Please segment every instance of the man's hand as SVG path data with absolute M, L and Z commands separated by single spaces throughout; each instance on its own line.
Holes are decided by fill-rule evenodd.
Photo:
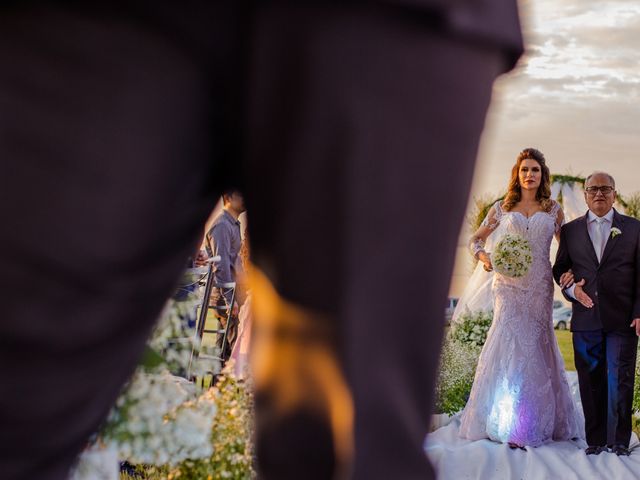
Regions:
M 575 284 L 575 288 L 574 293 L 576 300 L 580 302 L 584 306 L 588 308 L 592 308 L 594 304 L 591 298 L 584 292 L 583 287 L 585 283 L 585 279 L 583 279 L 576 283 Z
M 205 250 L 200 250 L 194 260 L 194 263 L 196 267 L 202 267 L 207 265 L 208 256 Z
M 640 336 L 640 318 L 636 318 L 632 321 L 630 326 L 635 328 L 636 335 L 639 336 Z
M 564 289 L 571 287 L 574 283 L 574 277 L 573 273 L 571 269 L 569 269 L 569 270 L 561 275 L 560 280 L 560 286 L 563 290 Z

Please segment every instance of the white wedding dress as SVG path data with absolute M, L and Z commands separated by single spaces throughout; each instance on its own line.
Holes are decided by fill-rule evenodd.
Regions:
M 470 397 L 460 419 L 460 436 L 472 440 L 487 438 L 500 442 L 512 442 L 520 445 L 537 446 L 552 440 L 566 440 L 583 436 L 583 419 L 571 396 L 564 370 L 564 365 L 553 330 L 552 317 L 553 281 L 549 255 L 552 238 L 559 227 L 556 220 L 560 206 L 556 203 L 550 212 L 538 212 L 528 218 L 521 213 L 503 211 L 499 201 L 494 205 L 496 216 L 484 220 L 494 231 L 492 235 L 500 236 L 506 233 L 518 233 L 530 241 L 533 261 L 528 273 L 522 278 L 510 278 L 496 273 L 493 280 L 494 318 L 480 357 Z

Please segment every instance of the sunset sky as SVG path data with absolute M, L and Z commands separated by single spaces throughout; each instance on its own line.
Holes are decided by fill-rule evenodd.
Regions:
M 496 196 L 504 192 L 516 155 L 525 147 L 536 147 L 544 153 L 552 173 L 561 174 L 586 175 L 594 170 L 606 170 L 616 178 L 618 190 L 622 195 L 640 191 L 640 2 L 629 0 L 520 0 L 520 14 L 524 32 L 526 52 L 515 70 L 499 79 L 494 86 L 493 98 L 480 148 L 472 196 Z M 455 297 L 460 294 L 469 273 L 470 256 L 465 246 L 469 233 L 465 229 L 461 235 L 451 292 Z
M 503 192 L 516 155 L 523 147 L 534 146 L 543 152 L 553 173 L 587 174 L 596 169 L 608 170 L 617 179 L 619 190 L 623 195 L 640 190 L 640 3 L 629 0 L 616 1 L 584 0 L 521 0 L 520 13 L 525 37 L 526 53 L 515 70 L 496 82 L 479 157 L 473 195 Z

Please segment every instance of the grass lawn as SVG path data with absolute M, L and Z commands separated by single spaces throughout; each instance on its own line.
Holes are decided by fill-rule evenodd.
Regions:
M 211 330 L 220 328 L 218 320 L 212 309 L 207 312 L 207 319 L 205 323 L 205 330 Z M 202 342 L 203 346 L 214 346 L 216 342 L 216 334 L 205 333 L 203 336 L 203 340 Z
M 562 330 L 555 330 L 556 336 L 558 343 L 560 351 L 564 360 L 565 365 L 565 369 L 571 371 L 575 371 L 575 370 L 571 332 L 568 330 L 560 331 Z

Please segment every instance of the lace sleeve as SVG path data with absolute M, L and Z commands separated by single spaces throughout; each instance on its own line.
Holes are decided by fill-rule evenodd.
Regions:
M 491 230 L 495 230 L 499 224 L 502 216 L 502 210 L 500 205 L 500 201 L 498 201 L 491 208 L 482 222 L 481 225 L 482 226 L 490 228 Z
M 478 253 L 482 251 L 484 251 L 484 247 L 485 243 L 482 239 L 475 237 L 471 239 L 470 246 L 470 250 L 474 258 L 477 258 Z
M 565 222 L 565 218 L 563 210 L 558 202 L 555 201 L 550 213 L 555 219 L 555 233 L 558 234 L 561 228 Z
M 492 231 L 496 229 L 500 222 L 502 211 L 498 202 L 492 206 L 480 226 L 483 227 L 488 228 Z M 471 239 L 469 246 L 472 254 L 476 259 L 478 254 L 478 253 L 484 250 L 485 243 L 483 239 L 475 235 Z

